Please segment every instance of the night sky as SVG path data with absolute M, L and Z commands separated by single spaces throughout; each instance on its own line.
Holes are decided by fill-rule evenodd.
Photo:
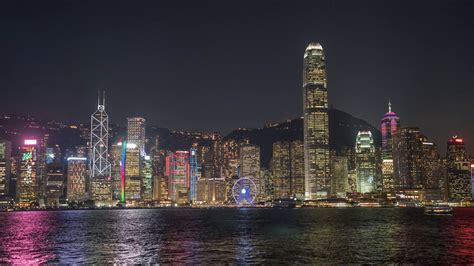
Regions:
M 455 133 L 465 137 L 469 150 L 474 151 L 474 1 L 334 1 L 69 1 L 3 1 L 0 5 L 0 78 L 1 98 L 0 113 L 34 114 L 38 117 L 71 122 L 87 122 L 96 105 L 98 88 L 107 90 L 106 108 L 113 123 L 125 124 L 126 117 L 139 115 L 145 117 L 148 123 L 173 129 L 227 132 L 238 127 L 261 127 L 267 123 L 302 116 L 302 69 L 304 49 L 310 41 L 321 42 L 326 53 L 330 105 L 378 126 L 381 117 L 386 111 L 389 97 L 393 104 L 393 110 L 400 115 L 402 126 L 417 126 L 444 150 L 448 137 Z

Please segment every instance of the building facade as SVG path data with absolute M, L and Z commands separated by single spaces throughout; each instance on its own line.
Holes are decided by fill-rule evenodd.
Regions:
M 10 141 L 0 140 L 0 196 L 4 196 L 9 195 L 10 175 L 11 169 L 10 171 L 11 163 L 11 143 Z
M 303 75 L 303 102 L 304 124 L 304 147 L 305 169 L 305 198 L 309 199 L 326 198 L 330 192 L 331 179 L 330 178 L 330 161 L 329 138 L 328 104 L 327 83 L 325 57 L 322 46 L 318 43 L 310 43 L 307 47 L 304 54 Z
M 463 139 L 457 136 L 454 136 L 448 140 L 447 145 L 447 177 L 448 199 L 453 201 L 457 201 L 462 200 L 471 199 L 471 184 L 470 167 L 471 165 L 466 151 L 465 144 Z
M 384 115 L 381 121 L 382 147 L 382 191 L 387 192 L 391 192 L 394 188 L 394 168 L 393 153 L 394 137 L 397 133 L 400 127 L 400 118 L 392 111 L 391 107 L 391 103 L 389 102 L 388 112 Z
M 376 183 L 377 175 L 376 177 L 377 167 L 376 152 L 374 142 L 371 131 L 359 131 L 357 135 L 356 140 L 355 152 L 356 158 L 357 192 L 362 193 L 370 193 L 375 192 L 376 188 Z
M 88 177 L 87 168 L 87 158 L 83 157 L 69 157 L 67 160 L 68 164 L 67 177 L 67 197 L 68 201 L 73 202 L 84 202 L 87 198 L 87 181 Z

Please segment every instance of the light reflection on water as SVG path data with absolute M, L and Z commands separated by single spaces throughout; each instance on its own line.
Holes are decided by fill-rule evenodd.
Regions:
M 422 209 L 154 209 L 130 210 L 96 210 L 0 213 L 0 262 L 21 264 L 56 263 L 210 263 L 224 262 L 240 264 L 253 263 L 404 263 L 474 263 L 474 209 L 456 209 L 454 216 L 425 216 Z

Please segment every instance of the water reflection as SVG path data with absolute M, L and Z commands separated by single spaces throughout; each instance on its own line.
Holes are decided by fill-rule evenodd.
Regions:
M 0 213 L 0 262 L 22 264 L 54 263 L 85 264 L 99 263 L 120 264 L 174 263 L 203 264 L 227 263 L 231 264 L 322 263 L 415 263 L 432 264 L 443 263 L 474 263 L 474 209 L 457 209 L 454 216 L 425 216 L 421 209 L 213 209 L 206 210 L 189 209 L 151 209 L 147 210 L 114 210 Z

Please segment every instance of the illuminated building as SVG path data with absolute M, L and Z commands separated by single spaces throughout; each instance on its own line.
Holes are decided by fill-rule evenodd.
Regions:
M 304 199 L 304 147 L 303 142 L 299 141 L 289 142 L 282 141 L 273 143 L 273 152 L 271 168 L 272 168 L 273 188 L 274 198 L 286 198 L 294 196 L 301 199 Z
M 133 204 L 132 200 L 133 201 L 137 201 L 141 200 L 141 187 L 142 185 L 140 173 L 140 151 L 138 145 L 131 143 L 127 142 L 126 145 L 125 168 L 125 202 Z
M 168 184 L 169 192 L 169 196 L 171 200 L 175 203 L 180 204 L 184 204 L 189 202 L 189 188 L 190 176 L 189 151 L 177 151 L 174 153 L 170 152 L 166 159 L 166 168 L 165 175 L 168 176 L 169 186 Z
M 87 159 L 84 157 L 69 157 L 67 160 L 68 165 L 67 178 L 67 197 L 68 201 L 73 202 L 81 202 L 87 199 L 86 189 L 87 179 Z
M 140 155 L 143 156 L 145 155 L 145 119 L 141 117 L 134 117 L 132 118 L 128 118 L 127 121 L 128 121 L 127 128 L 127 142 L 136 144 L 140 152 Z
M 375 191 L 376 178 L 376 153 L 374 144 L 374 140 L 370 131 L 359 131 L 356 138 L 355 154 L 356 156 L 357 192 L 362 193 L 370 193 Z
M 429 142 L 425 136 L 422 141 L 422 157 L 421 172 L 422 178 L 423 188 L 428 189 L 439 189 L 439 182 L 441 178 L 442 173 L 442 169 L 440 161 L 440 156 L 437 147 L 433 142 Z
M 109 154 L 108 151 L 108 140 L 109 136 L 108 117 L 107 113 L 105 111 L 105 93 L 104 91 L 102 102 L 100 104 L 100 96 L 98 99 L 98 109 L 91 116 L 91 126 L 90 149 L 90 181 L 91 199 L 94 200 L 96 205 L 104 205 L 112 200 L 111 177 L 111 165 L 108 159 Z
M 286 142 L 277 142 L 273 143 L 273 147 L 271 167 L 272 171 L 273 179 L 274 198 L 287 198 L 291 196 L 291 171 L 290 148 L 290 143 L 285 141 Z
M 345 198 L 347 193 L 349 189 L 348 174 L 348 158 L 345 156 L 331 156 L 331 163 L 332 181 L 331 190 L 332 188 L 331 194 L 339 198 Z
M 394 139 L 394 165 L 395 187 L 397 190 L 404 189 L 419 189 L 423 188 L 422 177 L 422 158 L 423 154 L 422 147 L 422 141 L 424 137 L 420 132 L 419 128 L 413 127 L 406 128 L 401 128 Z
M 46 182 L 46 187 L 45 194 L 47 202 L 47 206 L 56 207 L 59 205 L 59 200 L 64 197 L 65 185 L 65 179 L 63 171 L 62 163 L 51 163 L 46 166 L 47 173 Z
M 111 149 L 110 155 L 111 169 L 111 180 L 112 196 L 113 200 L 121 200 L 121 190 L 122 168 L 122 142 L 118 142 L 117 144 L 112 144 Z
M 9 195 L 10 175 L 10 171 L 11 163 L 10 165 L 11 151 L 11 142 L 7 141 L 1 141 L 0 139 L 0 196 L 4 196 Z
M 164 201 L 169 200 L 168 191 L 168 176 L 165 176 L 166 160 L 166 150 L 157 149 L 158 145 L 154 145 L 156 146 L 152 149 L 151 157 L 153 161 L 153 201 Z
M 197 201 L 197 186 L 199 178 L 199 165 L 198 163 L 197 152 L 195 148 L 192 148 L 190 152 L 189 158 L 190 164 L 190 182 L 189 199 L 191 203 L 193 203 Z
M 471 182 L 470 170 L 471 164 L 468 157 L 466 152 L 464 140 L 458 136 L 454 136 L 448 140 L 447 145 L 447 178 L 448 196 L 449 200 L 458 200 L 471 199 L 471 189 L 472 191 Z
M 220 174 L 225 178 L 226 190 L 225 188 L 226 194 L 226 199 L 229 200 L 233 198 L 231 194 L 232 188 L 234 181 L 238 179 L 238 175 L 237 170 L 238 169 L 240 156 L 239 151 L 239 144 L 235 139 L 230 139 L 222 142 L 221 144 L 222 148 L 221 157 L 222 168 L 220 170 Z
M 391 104 L 389 101 L 388 107 L 388 111 L 383 117 L 381 121 L 382 147 L 382 190 L 386 192 L 394 190 L 394 168 L 393 153 L 394 137 L 397 133 L 400 127 L 400 119 L 391 109 Z
M 310 43 L 304 52 L 303 92 L 304 124 L 304 141 L 305 175 L 305 199 L 311 199 L 326 198 L 330 192 L 330 187 L 331 183 L 330 176 L 329 126 L 328 121 L 328 107 L 327 84 L 325 58 L 322 46 L 318 43 Z
M 152 165 L 152 161 L 150 156 L 149 155 L 145 155 L 142 162 L 143 163 L 142 172 L 142 190 L 141 199 L 144 201 L 151 201 L 153 198 L 153 180 Z
M 251 144 L 244 144 L 240 146 L 239 154 L 240 152 L 240 177 L 251 177 L 256 185 L 257 187 L 257 198 L 261 197 L 260 188 L 260 149 L 258 146 Z
M 37 203 L 38 197 L 38 179 L 39 175 L 37 165 L 39 158 L 38 151 L 39 147 L 36 139 L 26 139 L 20 149 L 20 171 L 17 182 L 17 202 L 19 206 L 24 207 L 29 207 L 32 203 Z

